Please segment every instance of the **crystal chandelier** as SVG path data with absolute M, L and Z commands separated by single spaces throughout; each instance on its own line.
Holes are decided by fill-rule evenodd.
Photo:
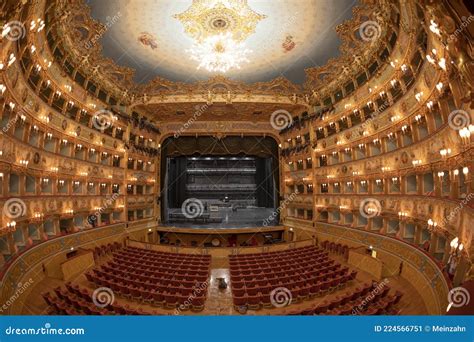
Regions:
M 203 42 L 194 44 L 191 49 L 187 51 L 192 59 L 199 62 L 197 69 L 205 68 L 208 72 L 218 72 L 225 73 L 231 69 L 240 69 L 242 63 L 249 62 L 247 55 L 253 51 L 246 49 L 243 42 L 237 42 L 232 38 L 232 34 L 229 32 L 225 34 L 220 34 L 208 37 Z

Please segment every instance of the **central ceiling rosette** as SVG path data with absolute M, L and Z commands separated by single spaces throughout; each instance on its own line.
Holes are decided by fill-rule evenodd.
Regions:
M 258 23 L 262 20 L 266 18 L 266 15 L 260 14 L 252 10 L 247 3 L 247 0 L 194 0 L 191 6 L 184 12 L 173 16 L 183 24 L 186 34 L 195 41 L 191 49 L 187 51 L 190 55 L 190 58 L 199 62 L 197 69 L 204 67 L 207 71 L 224 73 L 231 69 L 240 69 L 241 64 L 249 61 L 248 56 L 252 51 L 245 46 L 245 40 L 254 33 Z

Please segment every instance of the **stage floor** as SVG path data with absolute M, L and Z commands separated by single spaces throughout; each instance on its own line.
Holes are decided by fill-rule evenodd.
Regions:
M 193 228 L 237 228 L 254 227 L 271 226 L 277 224 L 276 217 L 272 222 L 271 220 L 274 216 L 275 209 L 271 208 L 244 208 L 233 211 L 231 208 L 219 207 L 218 211 L 207 211 L 203 214 L 209 214 L 209 218 L 222 218 L 222 222 L 210 222 L 206 223 L 202 222 L 195 223 L 191 222 L 165 222 L 162 226 L 167 226 Z M 168 211 L 170 213 L 180 213 L 182 208 L 173 208 Z

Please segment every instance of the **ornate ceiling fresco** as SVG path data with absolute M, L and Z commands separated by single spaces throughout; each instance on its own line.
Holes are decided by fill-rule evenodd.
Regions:
M 199 63 L 192 59 L 192 50 L 196 43 L 201 43 L 211 36 L 226 33 L 248 50 L 245 57 L 249 61 L 242 62 L 239 69 L 235 68 L 227 71 L 224 75 L 233 80 L 249 83 L 269 81 L 282 76 L 294 83 L 301 84 L 305 82 L 305 68 L 323 66 L 330 59 L 339 55 L 340 39 L 335 29 L 337 25 L 352 17 L 357 0 L 240 0 L 236 1 L 228 0 L 142 0 L 138 1 L 122 0 L 109 1 L 99 0 L 88 0 L 87 4 L 91 10 L 91 16 L 107 28 L 98 42 L 102 45 L 102 53 L 119 65 L 135 70 L 133 79 L 136 83 L 144 84 L 157 77 L 177 82 L 191 83 L 212 78 L 217 72 L 210 72 L 203 67 L 197 69 Z M 226 46 L 217 44 L 215 49 L 222 49 Z

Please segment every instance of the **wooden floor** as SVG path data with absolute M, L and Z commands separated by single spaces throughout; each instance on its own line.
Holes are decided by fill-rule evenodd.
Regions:
M 329 300 L 361 285 L 372 281 L 372 277 L 367 273 L 359 269 L 355 281 L 339 290 L 324 296 L 279 308 L 266 308 L 258 310 L 248 310 L 244 313 L 234 310 L 230 285 L 224 290 L 218 288 L 218 278 L 230 279 L 229 268 L 227 258 L 219 259 L 213 257 L 211 265 L 211 274 L 207 300 L 203 311 L 197 312 L 159 308 L 115 296 L 115 302 L 122 305 L 128 305 L 134 308 L 139 307 L 153 314 L 166 315 L 282 315 L 291 311 L 309 308 L 325 300 Z M 397 275 L 386 279 L 393 295 L 394 290 L 399 290 L 404 294 L 399 304 L 397 305 L 403 315 L 424 315 L 428 313 L 421 297 L 413 286 L 406 280 Z M 53 288 L 65 284 L 61 279 L 46 278 L 35 287 L 27 299 L 22 314 L 31 315 L 48 314 L 48 308 L 40 294 L 44 292 L 53 292 Z M 94 285 L 88 282 L 83 274 L 71 281 L 87 287 L 92 291 L 96 289 Z M 345 261 L 339 256 L 331 254 L 330 257 L 345 265 Z M 100 260 L 100 264 L 105 263 L 111 259 L 107 257 Z M 353 270 L 353 266 L 348 266 Z

